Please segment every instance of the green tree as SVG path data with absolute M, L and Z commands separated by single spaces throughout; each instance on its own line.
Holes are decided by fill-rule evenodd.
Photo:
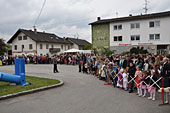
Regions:
M 0 39 L 0 55 L 4 55 L 4 53 L 8 51 L 8 47 L 9 47 L 6 43 L 5 45 L 5 41 L 2 39 Z
M 91 50 L 92 48 L 92 44 L 87 44 L 89 45 L 84 46 L 84 50 Z
M 106 54 L 109 55 L 113 53 L 109 48 L 103 48 L 101 51 L 102 54 Z
M 133 47 L 132 49 L 131 47 L 130 54 L 136 53 L 134 54 L 145 54 L 149 52 L 146 50 L 145 51 L 143 47 L 140 48 L 139 45 L 137 48 Z

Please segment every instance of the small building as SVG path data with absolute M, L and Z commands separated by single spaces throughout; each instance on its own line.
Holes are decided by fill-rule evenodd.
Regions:
M 67 40 L 66 40 L 55 35 L 55 34 L 43 32 L 38 32 L 35 28 L 33 32 L 32 30 L 19 29 L 9 40 L 7 43 L 12 43 L 12 54 L 13 56 L 18 55 L 23 55 L 21 54 L 28 55 L 43 55 L 50 54 L 48 55 L 56 54 L 56 53 L 65 51 L 74 47 L 76 44 L 71 41 Z M 79 47 L 79 45 L 76 46 Z
M 75 38 L 65 37 L 64 38 L 64 39 L 72 43 L 72 48 L 79 49 L 79 50 L 83 50 L 85 46 L 90 44 L 92 44 L 87 41 L 82 39 Z
M 102 47 L 107 48 L 109 48 L 117 54 L 119 54 L 128 51 L 133 47 L 137 47 L 138 46 L 148 50 L 148 52 L 155 54 L 165 54 L 163 53 L 169 54 L 170 52 L 170 31 L 169 27 L 170 21 L 170 11 L 166 11 L 168 12 L 164 12 L 149 14 L 145 14 L 137 15 L 133 16 L 132 14 L 126 17 L 115 18 L 109 19 L 100 19 L 102 18 L 98 17 L 97 21 L 89 24 L 92 26 L 92 43 L 93 47 L 97 49 L 101 49 Z

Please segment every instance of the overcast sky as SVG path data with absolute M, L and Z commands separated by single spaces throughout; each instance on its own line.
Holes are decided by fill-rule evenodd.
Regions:
M 130 14 L 135 15 L 139 14 L 144 13 L 143 6 L 144 8 L 144 0 L 46 0 L 46 3 L 44 7 L 41 15 L 36 25 L 38 31 L 43 31 L 47 32 L 54 33 L 58 36 L 63 37 L 78 37 L 82 39 L 85 39 L 91 42 L 91 28 L 88 24 L 91 22 L 96 21 L 96 18 L 100 16 L 102 19 L 107 18 L 116 18 L 116 12 L 118 12 L 118 17 L 127 16 Z M 26 29 L 32 29 L 44 1 L 45 0 L 0 0 L 0 37 L 7 41 L 19 28 Z M 170 10 L 170 0 L 149 0 L 149 4 L 148 6 L 149 10 L 148 13 L 152 13 L 166 11 Z

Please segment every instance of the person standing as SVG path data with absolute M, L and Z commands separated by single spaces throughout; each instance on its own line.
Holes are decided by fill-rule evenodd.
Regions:
M 80 56 L 78 56 L 78 60 L 79 68 L 79 72 L 81 72 L 82 68 L 81 69 L 82 63 L 82 61 Z
M 59 73 L 59 72 L 57 68 L 57 60 L 56 55 L 54 55 L 53 62 L 54 66 L 53 71 L 55 73 Z
M 135 72 L 136 72 L 136 68 L 133 63 L 134 62 L 130 62 L 130 66 L 128 70 L 129 76 L 128 75 L 129 81 L 132 81 L 130 82 L 129 93 L 132 93 L 133 92 L 134 84 L 134 80 L 131 79 L 134 78 Z
M 163 60 L 163 66 L 161 70 L 161 75 L 164 79 L 163 83 L 164 81 L 164 88 L 170 87 L 170 82 L 169 84 L 170 80 L 169 82 L 170 70 L 170 63 L 169 65 L 167 57 L 164 57 Z M 168 97 L 168 93 L 165 94 L 166 98 L 165 103 L 169 103 L 168 100 L 169 100 Z

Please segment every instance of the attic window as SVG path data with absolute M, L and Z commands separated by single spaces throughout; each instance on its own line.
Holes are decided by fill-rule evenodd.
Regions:
M 27 40 L 27 36 L 23 36 L 23 40 Z
M 53 39 L 53 37 L 49 37 L 52 39 Z
M 22 36 L 20 36 L 19 35 L 18 40 L 22 40 Z

